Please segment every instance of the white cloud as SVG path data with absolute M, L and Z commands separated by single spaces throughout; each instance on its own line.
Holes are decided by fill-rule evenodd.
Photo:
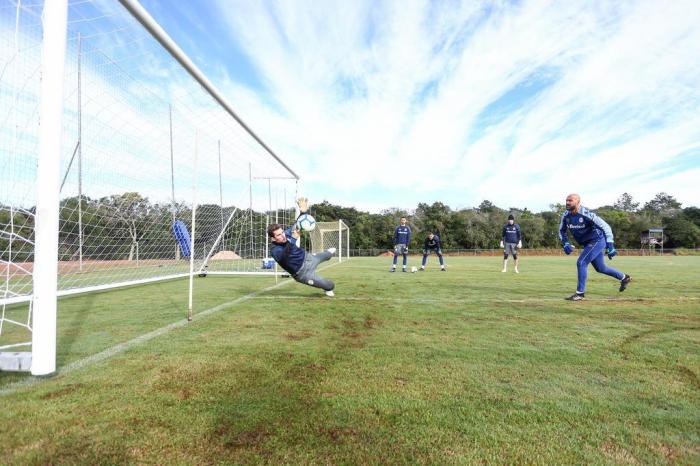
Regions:
M 643 174 L 657 171 L 690 148 L 698 150 L 699 126 L 693 122 L 700 109 L 700 6 L 692 0 L 664 4 L 654 1 L 581 3 L 571 2 L 527 1 L 514 5 L 510 2 L 238 2 L 218 1 L 218 7 L 232 37 L 245 50 L 265 81 L 268 100 L 230 82 L 227 88 L 244 118 L 304 177 L 308 194 L 332 200 L 375 197 L 378 205 L 412 207 L 419 201 L 440 200 L 454 206 L 476 205 L 484 198 L 503 206 L 527 204 L 529 208 L 543 208 L 574 190 L 606 204 L 614 201 L 621 192 L 669 191 L 686 204 L 697 204 L 700 197 L 679 184 L 676 174 L 647 181 Z M 486 129 L 480 120 L 505 93 L 544 72 L 552 75 L 545 88 L 509 109 L 507 118 L 494 118 Z

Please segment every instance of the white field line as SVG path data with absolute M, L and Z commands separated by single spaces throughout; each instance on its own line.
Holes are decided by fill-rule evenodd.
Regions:
M 9 395 L 21 389 L 71 372 L 104 360 L 150 340 L 163 335 L 173 330 L 185 326 L 189 323 L 187 319 L 183 319 L 109 348 L 95 354 L 73 362 L 63 367 L 57 369 L 56 373 L 49 377 L 29 377 L 0 389 L 0 396 Z M 283 286 L 289 283 L 295 283 L 292 278 L 263 289 L 255 291 L 231 301 L 213 307 L 193 315 L 193 322 L 200 320 L 220 311 L 232 307 L 256 297 L 260 294 Z M 324 270 L 338 264 L 334 262 L 324 267 L 320 267 L 319 270 Z

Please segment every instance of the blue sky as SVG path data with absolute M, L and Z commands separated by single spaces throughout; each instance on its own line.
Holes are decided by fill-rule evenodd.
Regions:
M 290 1 L 211 0 L 207 1 L 141 0 L 147 10 L 226 96 L 239 115 L 303 178 L 303 190 L 314 202 L 323 200 L 376 212 L 390 207 L 413 209 L 418 202 L 442 201 L 454 208 L 476 206 L 485 198 L 502 207 L 525 207 L 539 211 L 577 191 L 590 207 L 612 203 L 625 191 L 643 203 L 662 190 L 674 195 L 685 205 L 700 205 L 700 26 L 700 3 L 696 0 L 665 2 L 653 0 L 593 2 L 524 1 Z

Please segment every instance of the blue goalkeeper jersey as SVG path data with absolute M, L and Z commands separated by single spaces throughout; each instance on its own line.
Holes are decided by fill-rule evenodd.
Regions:
M 434 235 L 432 240 L 428 237 L 426 237 L 424 244 L 424 249 L 427 250 L 440 250 L 441 246 L 440 239 L 438 235 Z
M 568 242 L 568 232 L 570 232 L 577 243 L 584 246 L 589 243 L 597 241 L 603 238 L 609 243 L 613 243 L 614 240 L 612 231 L 610 227 L 605 221 L 590 210 L 582 206 L 580 206 L 576 215 L 566 210 L 561 217 L 559 235 L 562 244 Z
M 508 224 L 504 225 L 502 232 L 502 238 L 505 243 L 517 243 L 521 241 L 521 233 L 520 226 L 514 223 L 513 225 Z
M 272 242 L 273 246 L 271 250 L 271 255 L 282 268 L 293 276 L 300 270 L 304 262 L 306 253 L 305 250 L 298 245 L 298 240 L 291 235 L 291 226 L 284 231 L 287 238 L 287 242 L 283 244 Z
M 393 242 L 394 240 L 394 245 L 401 244 L 409 245 L 411 234 L 411 229 L 406 224 L 405 226 L 399 225 L 396 229 L 394 235 Z

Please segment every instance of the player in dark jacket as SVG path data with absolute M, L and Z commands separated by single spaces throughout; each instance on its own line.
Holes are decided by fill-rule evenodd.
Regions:
M 441 247 L 440 237 L 432 232 L 431 231 L 425 239 L 423 251 L 422 264 L 419 270 L 423 271 L 425 268 L 428 256 L 431 251 L 434 251 L 438 257 L 441 268 L 442 271 L 446 271 L 443 257 Z
M 390 272 L 395 272 L 398 256 L 399 255 L 403 255 L 403 266 L 402 271 L 407 273 L 407 268 L 408 246 L 410 242 L 411 234 L 411 230 L 407 223 L 406 217 L 401 217 L 400 221 L 400 225 L 396 227 L 393 239 L 394 246 L 393 263 Z
M 500 245 L 504 250 L 504 260 L 502 272 L 507 272 L 507 262 L 509 254 L 513 256 L 514 262 L 514 272 L 519 274 L 518 267 L 518 260 L 517 249 L 522 247 L 522 239 L 520 226 L 514 222 L 514 217 L 511 213 L 508 217 L 508 222 L 504 226 L 502 230 L 502 238 Z

